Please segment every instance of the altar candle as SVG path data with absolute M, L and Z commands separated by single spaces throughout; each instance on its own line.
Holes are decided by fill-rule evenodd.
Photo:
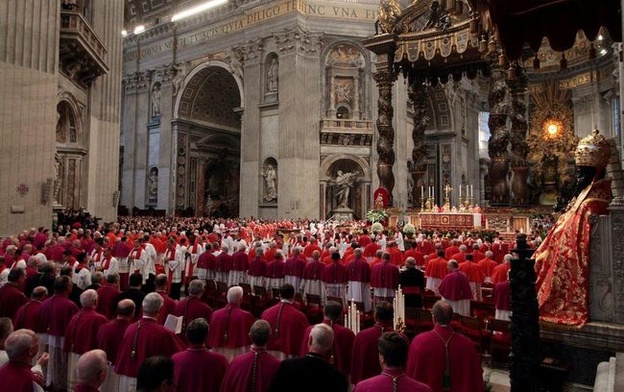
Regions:
M 461 201 L 462 193 L 462 185 L 460 185 L 459 188 L 459 198 Z
M 424 196 L 424 186 L 421 186 L 421 197 L 422 199 L 426 198 Z
M 473 186 L 471 183 L 470 188 L 470 198 L 473 198 L 474 196 L 473 190 Z

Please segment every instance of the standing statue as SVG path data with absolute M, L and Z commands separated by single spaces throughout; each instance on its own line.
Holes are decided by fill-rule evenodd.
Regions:
M 270 163 L 262 174 L 265 180 L 266 190 L 264 197 L 265 201 L 272 201 L 277 199 L 277 190 L 276 186 L 277 174 L 275 168 Z
M 161 115 L 160 114 L 160 108 L 161 90 L 160 85 L 161 84 L 157 83 L 153 86 L 152 93 L 152 115 L 153 117 Z
M 375 25 L 376 34 L 379 34 L 379 30 L 381 30 L 381 33 L 392 33 L 395 27 L 397 22 L 401 15 L 401 11 L 399 3 L 397 0 L 381 0 L 379 7 L 378 16 Z
M 533 255 L 537 277 L 536 285 L 540 317 L 542 321 L 578 327 L 582 326 L 589 320 L 589 298 L 590 230 L 590 215 L 595 214 L 606 214 L 611 200 L 611 180 L 605 177 L 605 170 L 610 157 L 610 145 L 608 140 L 595 129 L 592 134 L 580 141 L 575 152 L 575 160 L 577 171 L 577 186 L 574 197 L 568 206 L 567 211 L 561 215 L 554 226 Z
M 157 203 L 158 197 L 158 170 L 156 167 L 152 167 L 149 172 L 148 181 L 148 202 L 153 204 Z
M 267 91 L 271 93 L 278 91 L 278 74 L 279 68 L 277 58 L 273 57 L 267 72 Z
M 335 195 L 336 203 L 338 208 L 348 208 L 350 190 L 353 186 L 355 179 L 358 175 L 358 172 L 348 172 L 344 173 L 338 169 L 337 174 L 335 188 Z

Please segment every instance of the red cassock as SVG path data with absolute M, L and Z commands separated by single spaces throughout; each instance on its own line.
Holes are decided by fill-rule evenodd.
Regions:
M 371 271 L 371 287 L 376 288 L 385 288 L 397 290 L 399 283 L 399 270 L 397 266 L 385 261 L 381 263 L 374 266 Z M 377 375 L 380 370 L 376 373 Z
M 347 268 L 343 265 L 337 262 L 333 262 L 325 267 L 321 276 L 322 281 L 327 284 L 338 284 L 347 282 Z
M 505 255 L 509 253 L 509 246 L 506 242 L 502 241 L 499 241 L 499 242 L 492 245 L 493 259 L 499 263 L 503 262 L 504 258 Z
M 271 325 L 272 331 L 272 335 L 267 347 L 270 350 L 274 350 L 283 352 L 288 355 L 299 355 L 304 333 L 309 324 L 305 315 L 294 307 L 292 303 L 283 301 L 267 309 L 262 313 L 261 318 L 267 321 Z
M 507 274 L 510 269 L 511 265 L 510 263 L 503 263 L 494 268 L 493 272 L 492 273 L 492 283 L 494 284 L 502 282 L 508 280 L 507 278 Z
M 468 299 L 472 299 L 472 291 L 467 276 L 462 272 L 458 270 L 449 273 L 440 283 L 439 290 L 441 296 L 448 300 L 455 301 Z
M 491 277 L 493 273 L 494 268 L 498 266 L 498 263 L 497 263 L 493 260 L 489 258 L 482 258 L 478 263 L 478 265 L 482 271 L 485 277 Z
M 169 314 L 174 314 L 177 302 L 169 297 L 166 291 L 157 290 L 157 293 L 160 294 L 163 299 L 163 305 L 160 311 L 158 319 L 159 324 L 164 325 L 166 319 Z
M 397 248 L 393 246 L 394 247 L 391 247 L 387 248 L 387 252 L 389 252 L 391 256 L 391 258 L 390 262 L 396 266 L 399 267 L 403 264 L 404 260 L 402 252 Z
M 29 392 L 34 391 L 33 381 L 42 386 L 44 380 L 42 375 L 38 373 L 33 373 L 31 370 L 31 364 L 27 363 L 13 362 L 8 362 L 6 365 L 0 368 L 0 380 L 5 387 L 9 385 L 11 391 Z
M 213 313 L 211 319 L 208 320 L 210 327 L 208 339 L 208 344 L 212 347 L 237 348 L 247 346 L 251 344 L 248 334 L 251 327 L 255 319 L 252 314 L 239 308 L 238 305 L 228 304 L 226 307 L 218 310 Z
M 449 260 L 451 259 L 453 255 L 460 252 L 459 247 L 455 246 L 456 245 L 452 245 L 445 248 L 445 259 Z
M 131 323 L 129 320 L 121 319 L 115 319 L 102 326 L 98 332 L 97 337 L 97 347 L 105 351 L 110 362 L 115 364 L 119 349 L 126 330 Z
M 361 258 L 357 258 L 359 259 L 354 259 L 348 264 L 347 269 L 347 281 L 364 282 L 369 283 L 371 276 L 371 271 L 370 267 L 366 261 Z
M 105 316 L 109 319 L 112 319 L 116 317 L 116 308 L 120 291 L 117 287 L 110 285 L 106 284 L 101 287 L 97 289 L 98 297 L 98 301 L 96 309 L 97 311 Z
M 304 269 L 303 275 L 303 279 L 308 280 L 320 280 L 323 272 L 326 267 L 324 264 L 319 261 L 313 261 L 308 263 L 307 263 Z
M 86 352 L 97 348 L 97 336 L 98 330 L 109 320 L 103 315 L 98 313 L 92 308 L 84 308 L 72 317 L 70 321 L 65 334 L 64 351 L 71 352 L 82 355 Z
M 451 392 L 483 392 L 483 370 L 481 366 L 481 360 L 473 342 L 468 338 L 458 333 L 454 333 L 449 327 L 436 326 L 434 330 L 417 335 L 412 342 L 410 347 L 406 369 L 406 374 L 411 377 L 430 386 L 434 392 L 442 392 L 444 374 L 447 367 L 446 359 L 445 342 L 448 342 L 450 364 L 449 362 Z
M 231 269 L 229 270 L 238 271 L 247 271 L 249 268 L 249 261 L 247 257 L 247 255 L 244 250 L 239 250 L 232 255 L 232 260 Z
M 17 287 L 11 283 L 7 283 L 2 287 L 0 289 L 0 317 L 8 317 L 14 320 L 15 315 L 18 309 L 27 302 L 27 299 L 23 292 Z
M 21 328 L 29 329 L 34 331 L 37 325 L 38 315 L 42 302 L 34 300 L 30 300 L 19 308 L 13 320 L 14 330 L 23 329 Z
M 379 339 L 384 332 L 392 331 L 391 321 L 388 322 L 378 323 L 371 327 L 363 330 L 356 335 L 353 346 L 351 369 L 351 383 L 356 384 L 361 381 L 375 376 L 380 374 L 381 370 L 379 362 L 378 348 L 377 347 Z
M 456 253 L 452 255 L 451 256 L 449 260 L 452 259 L 456 260 L 459 264 L 462 264 L 466 262 L 465 255 L 467 253 L 459 251 L 461 252 Z
M 126 330 L 117 355 L 115 367 L 115 373 L 135 378 L 138 376 L 138 371 L 140 366 L 147 357 L 162 355 L 170 357 L 184 349 L 183 344 L 174 334 L 157 323 L 157 320 L 150 318 L 144 317 L 129 326 Z
M 54 294 L 55 295 L 45 300 L 42 304 L 39 314 L 38 326 L 35 332 L 46 333 L 55 336 L 64 336 L 70 321 L 74 314 L 78 313 L 78 307 L 65 295 Z
M 305 261 L 298 257 L 294 256 L 286 260 L 285 267 L 285 275 L 294 276 L 301 278 L 306 265 Z M 296 290 L 299 288 L 295 288 Z
M 265 276 L 266 272 L 267 263 L 264 259 L 257 257 L 252 260 L 249 264 L 249 268 L 248 273 L 249 276 L 261 277 Z
M 355 334 L 349 329 L 325 319 L 323 323 L 331 326 L 334 333 L 334 339 L 331 352 L 330 353 L 330 359 L 329 363 L 333 365 L 336 369 L 346 376 L 350 374 L 351 370 L 351 357 L 355 338 Z M 305 331 L 300 353 L 301 358 L 308 353 L 308 338 L 313 326 L 309 326 Z
M 374 242 L 372 242 L 369 244 L 364 248 L 363 257 L 367 258 L 376 256 L 376 252 L 380 249 L 380 246 Z
M 199 318 L 205 318 L 208 322 L 211 318 L 213 312 L 212 308 L 198 298 L 194 297 L 187 297 L 177 303 L 173 313 L 176 316 L 184 316 L 183 323 L 184 325 L 188 325 L 192 321 Z
M 354 388 L 353 392 L 392 392 L 397 390 L 399 391 L 422 392 L 432 392 L 431 388 L 425 384 L 406 376 L 402 369 L 390 368 L 386 369 L 379 375 L 360 382 Z
M 270 384 L 280 365 L 281 361 L 277 358 L 273 356 L 264 349 L 258 348 L 252 348 L 250 352 L 237 357 L 231 362 L 223 380 L 221 388 L 221 392 L 264 392 L 268 391 Z
M 286 264 L 280 260 L 274 260 L 267 264 L 266 272 L 265 276 L 269 279 L 279 279 L 284 278 L 286 270 Z
M 405 252 L 404 257 L 405 261 L 408 257 L 413 257 L 415 260 L 417 266 L 422 267 L 425 263 L 425 261 L 423 253 L 415 249 L 410 249 Z
M 213 391 L 219 391 L 228 366 L 227 360 L 223 355 L 209 351 L 205 347 L 201 348 L 189 348 L 185 351 L 173 355 L 174 368 L 175 374 L 174 379 L 178 392 Z
M 473 262 L 465 262 L 459 267 L 460 271 L 464 273 L 468 278 L 469 282 L 484 283 L 484 276 L 481 270 L 477 264 Z
M 232 267 L 232 256 L 230 255 L 226 252 L 221 252 L 216 258 L 216 263 L 214 269 L 217 272 L 224 272 L 226 273 L 230 271 Z
M 433 278 L 442 279 L 447 275 L 448 271 L 447 261 L 443 258 L 438 257 L 430 260 L 427 264 L 425 272 L 425 276 Z
M 216 256 L 210 251 L 204 251 L 199 257 L 197 263 L 197 268 L 209 269 L 213 269 L 216 261 Z
M 494 287 L 493 295 L 495 304 L 495 309 L 509 311 L 511 310 L 511 306 L 510 299 L 511 301 L 510 286 L 510 281 L 507 280 L 502 282 L 497 283 Z

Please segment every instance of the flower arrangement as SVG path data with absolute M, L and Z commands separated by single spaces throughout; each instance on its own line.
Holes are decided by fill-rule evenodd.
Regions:
M 383 225 L 379 222 L 374 222 L 371 227 L 371 231 L 375 233 L 375 232 L 378 233 L 383 231 Z
M 403 233 L 407 235 L 413 235 L 416 233 L 416 229 L 414 225 L 410 223 L 406 223 L 404 227 L 403 228 Z
M 368 211 L 366 215 L 366 219 L 373 223 L 384 221 L 388 219 L 389 215 L 385 210 L 379 209 L 375 209 Z

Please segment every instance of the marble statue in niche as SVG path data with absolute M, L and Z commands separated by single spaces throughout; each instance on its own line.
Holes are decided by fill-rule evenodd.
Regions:
M 158 168 L 152 167 L 149 172 L 147 183 L 148 197 L 148 204 L 156 204 L 158 200 Z
M 152 89 L 151 103 L 152 113 L 151 112 L 152 117 L 160 116 L 161 112 L 161 87 L 160 83 L 155 83 Z
M 277 189 L 276 185 L 277 179 L 277 173 L 274 166 L 270 163 L 266 168 L 262 174 L 264 178 L 265 182 L 265 188 L 264 201 L 277 201 Z
M 337 208 L 349 208 L 349 197 L 351 189 L 354 185 L 355 180 L 359 173 L 355 171 L 351 172 L 344 172 L 341 170 L 337 170 L 336 182 L 334 186 L 334 195 Z
M 278 81 L 279 65 L 276 57 L 271 59 L 271 63 L 267 71 L 267 90 L 269 93 L 278 92 Z

